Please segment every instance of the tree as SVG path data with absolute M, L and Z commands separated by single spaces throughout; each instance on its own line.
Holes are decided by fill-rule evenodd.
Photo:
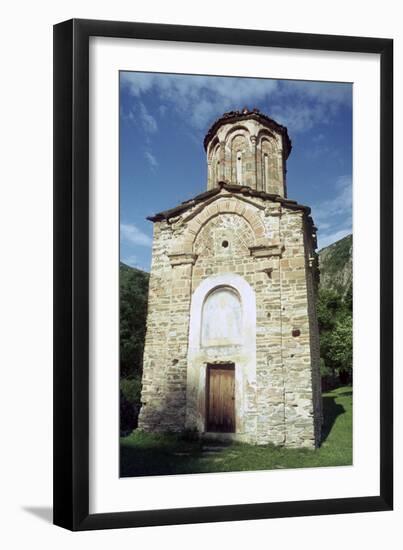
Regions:
M 334 362 L 337 366 L 339 373 L 343 372 L 352 373 L 352 348 L 353 344 L 352 337 L 352 316 L 347 314 L 336 322 L 329 345 L 329 350 L 328 350 L 332 357 Z
M 148 285 L 149 275 L 146 273 L 121 264 L 120 273 L 120 360 L 121 378 L 131 377 L 142 372 L 142 365 L 146 324 L 148 292 Z
M 321 332 L 333 329 L 336 317 L 343 307 L 343 299 L 336 291 L 328 289 L 320 289 L 318 297 L 317 308 L 318 323 L 320 332 Z
M 149 274 L 122 264 L 120 268 L 120 427 L 121 435 L 128 435 L 137 425 L 137 420 L 140 407 L 142 368 L 147 310 Z
M 317 307 L 318 320 L 320 335 L 321 372 L 325 385 L 335 386 L 337 382 L 345 383 L 349 382 L 352 376 L 352 291 L 347 292 L 344 298 L 334 290 L 325 289 L 321 289 L 319 293 Z

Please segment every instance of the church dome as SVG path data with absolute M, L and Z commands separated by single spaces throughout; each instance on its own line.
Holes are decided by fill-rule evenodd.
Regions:
M 287 128 L 281 125 L 257 109 L 249 110 L 245 108 L 241 111 L 230 111 L 225 113 L 213 123 L 206 135 L 204 141 L 208 165 L 208 190 L 217 187 L 220 181 L 250 187 L 255 190 L 286 197 L 286 162 L 291 150 L 291 142 L 288 135 Z

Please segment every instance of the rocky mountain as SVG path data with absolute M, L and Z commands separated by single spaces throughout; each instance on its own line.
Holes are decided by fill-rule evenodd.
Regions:
M 344 297 L 352 288 L 352 280 L 353 276 L 352 267 L 352 252 L 353 242 L 352 235 L 348 235 L 342 239 L 324 248 L 319 251 L 320 283 L 320 287 L 337 291 Z

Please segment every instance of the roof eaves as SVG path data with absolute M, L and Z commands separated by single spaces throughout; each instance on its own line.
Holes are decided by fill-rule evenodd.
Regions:
M 146 219 L 153 222 L 168 220 L 181 214 L 190 208 L 220 193 L 222 189 L 235 193 L 239 193 L 244 195 L 261 198 L 265 200 L 280 202 L 284 207 L 296 210 L 303 210 L 308 216 L 311 211 L 310 207 L 300 204 L 293 200 L 285 198 L 275 194 L 270 194 L 263 191 L 255 190 L 247 186 L 241 186 L 221 181 L 216 188 L 207 191 L 200 194 L 189 200 L 183 202 L 178 206 L 147 217 Z

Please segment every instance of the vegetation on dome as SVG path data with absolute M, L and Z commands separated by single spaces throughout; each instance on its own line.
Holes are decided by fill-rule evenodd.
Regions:
M 284 150 L 287 159 L 291 151 L 292 144 L 286 127 L 280 124 L 256 108 L 250 110 L 247 108 L 240 110 L 234 110 L 223 113 L 211 126 L 207 132 L 203 144 L 206 151 L 209 143 L 221 125 L 231 122 L 235 122 L 252 118 L 259 120 L 265 125 L 272 129 L 274 129 L 282 135 L 284 140 Z

